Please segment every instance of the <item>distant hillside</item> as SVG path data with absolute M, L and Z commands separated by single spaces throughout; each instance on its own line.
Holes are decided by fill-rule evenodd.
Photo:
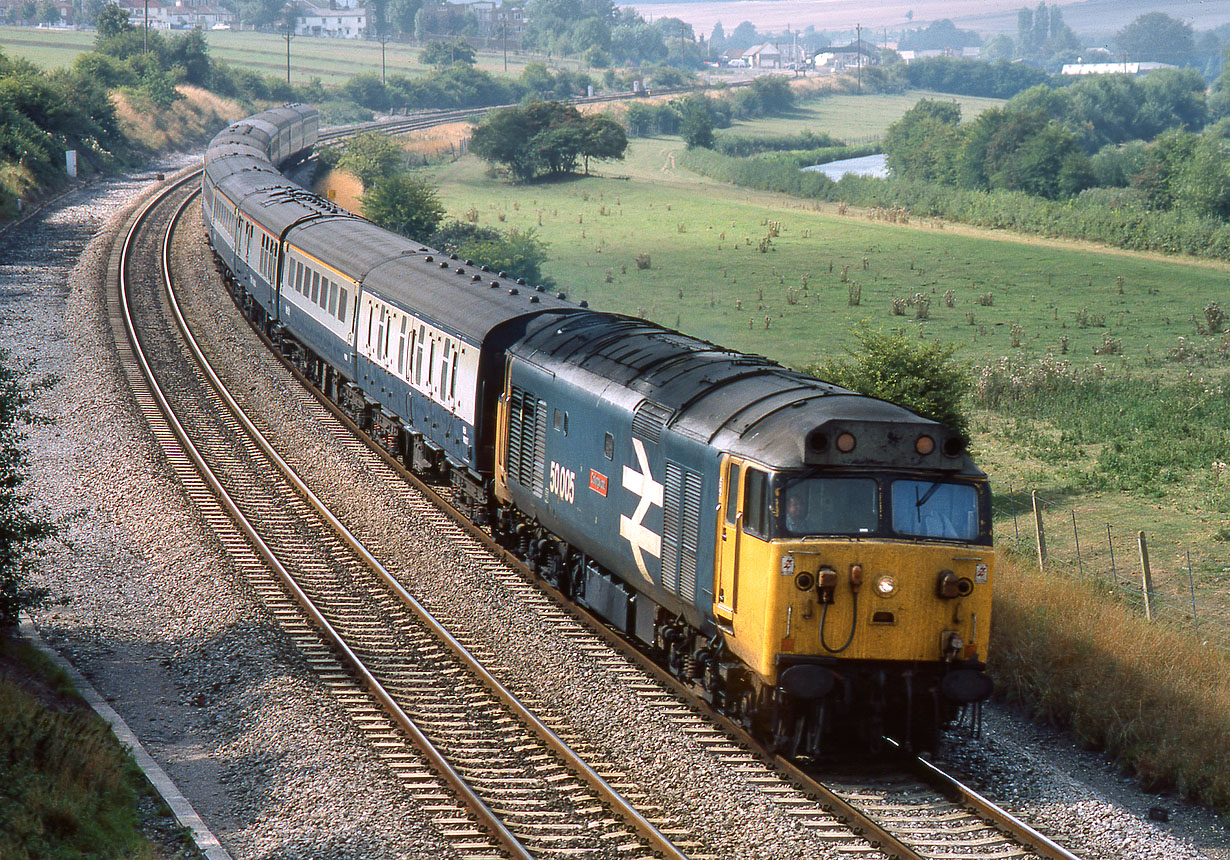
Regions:
M 639 0 L 628 4 L 647 18 L 677 17 L 691 24 L 698 33 L 710 34 L 719 20 L 728 33 L 743 21 L 751 21 L 761 32 L 777 32 L 814 26 L 817 30 L 846 31 L 861 25 L 865 32 L 920 27 L 945 18 L 953 20 L 958 27 L 986 33 L 1016 33 L 1019 9 L 1038 5 L 1028 0 L 915 0 L 909 3 L 869 4 L 862 0 L 659 0 Z M 1189 0 L 1052 0 L 1062 10 L 1065 23 L 1082 36 L 1111 35 L 1144 13 L 1159 10 L 1192 25 L 1197 30 L 1207 30 L 1230 23 L 1230 2 L 1193 2 Z

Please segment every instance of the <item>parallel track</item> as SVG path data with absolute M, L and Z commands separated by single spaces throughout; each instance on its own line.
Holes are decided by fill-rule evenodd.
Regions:
M 157 315 L 157 296 L 130 288 L 127 277 L 119 277 L 114 298 L 129 343 L 121 347 L 139 403 L 189 495 L 278 618 L 284 622 L 305 657 L 350 705 L 357 721 L 379 737 L 404 783 L 431 807 L 438 828 L 465 856 L 566 857 L 582 852 L 605 856 L 682 858 L 699 843 L 671 821 L 672 841 L 636 807 L 652 807 L 649 798 L 625 798 L 636 786 L 620 786 L 608 763 L 609 780 L 570 747 L 499 683 L 402 588 L 295 477 L 223 390 L 198 351 L 193 369 L 168 336 L 169 323 L 154 321 L 151 335 L 137 336 L 141 321 Z M 119 256 L 118 268 L 125 273 L 132 243 L 151 206 L 141 213 Z M 344 665 L 368 695 L 345 678 Z
M 405 733 L 422 749 L 430 747 L 429 731 L 418 732 L 399 721 L 410 717 L 397 701 L 397 691 L 423 703 L 436 689 L 450 706 L 436 722 L 455 727 L 494 706 L 471 704 L 486 694 L 475 684 L 458 697 L 454 678 L 484 671 L 471 664 L 464 669 L 440 656 L 441 647 L 424 637 L 447 635 L 438 632 L 406 634 L 405 605 L 416 605 L 385 571 L 383 585 L 369 584 L 348 593 L 334 593 L 322 609 L 298 609 L 282 595 L 285 588 L 307 603 L 310 590 L 326 596 L 339 579 L 360 582 L 375 560 L 363 549 L 348 548 L 337 536 L 349 534 L 330 514 L 313 510 L 301 499 L 313 497 L 291 477 L 277 494 L 283 508 L 258 514 L 265 523 L 295 524 L 320 518 L 310 541 L 276 552 L 268 544 L 290 540 L 283 534 L 265 542 L 256 526 L 231 524 L 241 505 L 227 500 L 221 479 L 198 476 L 206 458 L 194 453 L 186 432 L 171 429 L 169 401 L 134 379 L 137 398 L 189 494 L 201 504 L 204 515 L 306 655 L 355 718 L 386 752 L 406 787 L 431 804 L 442 833 L 450 836 L 475 857 L 493 852 L 492 837 L 512 836 L 500 852 L 507 856 L 550 856 L 566 844 L 564 820 L 588 811 L 601 815 L 601 802 L 617 797 L 618 766 L 608 761 L 594 766 L 598 787 L 586 799 L 551 810 L 533 821 L 507 826 L 476 790 L 468 812 L 447 799 L 452 796 L 418 756 L 405 752 Z M 832 819 L 829 809 L 891 856 L 905 858 L 1005 858 L 1038 856 L 1060 860 L 1074 860 L 1073 855 L 934 769 L 925 779 L 944 786 L 940 793 L 899 778 L 826 787 L 788 761 L 774 759 L 736 726 L 708 711 L 703 702 L 594 620 L 588 629 L 566 630 L 565 636 L 590 639 L 583 647 L 589 651 L 606 651 L 601 662 L 626 679 L 627 685 L 701 742 L 708 752 L 737 769 L 815 833 L 819 842 L 840 852 L 864 856 L 872 849 Z M 427 498 L 415 505 L 427 517 L 435 517 L 443 538 L 466 543 L 466 533 L 479 542 L 476 560 L 493 576 L 506 580 L 555 626 L 575 625 L 574 616 L 585 616 L 575 606 L 552 603 L 521 578 L 533 580 L 533 575 L 450 508 L 444 495 L 421 483 L 372 445 L 393 471 L 414 482 Z M 648 810 L 634 826 L 645 838 L 643 851 L 670 856 L 705 856 L 704 839 Z M 554 757 L 563 753 L 549 752 L 535 762 L 551 761 L 556 770 L 529 769 L 530 776 L 514 776 L 511 767 L 487 787 L 488 796 L 505 797 L 511 786 L 564 781 L 585 770 L 585 764 L 558 765 Z M 466 760 L 472 773 L 488 772 L 499 749 L 499 730 L 479 756 L 460 754 L 462 765 L 435 764 L 456 792 L 464 797 Z M 430 658 L 388 683 L 384 692 L 375 674 L 363 669 L 361 655 L 370 654 L 380 663 L 399 663 L 416 650 Z M 343 417 L 325 412 L 328 403 L 304 393 L 299 400 L 339 437 L 357 446 Z M 566 719 L 547 717 L 538 736 L 564 741 Z M 335 627 L 352 629 L 352 645 L 341 638 L 323 643 L 314 628 L 329 632 Z M 257 442 L 243 442 L 248 455 L 286 466 L 272 449 L 256 455 Z M 131 379 L 140 364 L 153 380 L 149 364 L 130 349 L 125 361 Z M 309 574 L 302 589 L 291 584 L 292 572 Z M 221 432 L 224 438 L 241 437 L 238 424 Z M 524 843 L 511 834 L 515 826 L 530 836 Z M 359 689 L 350 678 L 356 676 L 372 694 Z M 516 720 L 525 720 L 530 708 L 516 711 Z M 506 711 L 492 725 L 511 722 Z M 179 323 L 188 341 L 192 338 L 180 316 Z M 449 678 L 444 690 L 432 678 Z M 456 120 L 450 115 L 433 117 L 436 122 Z M 766 761 L 786 780 L 765 770 Z M 488 690 L 501 684 L 488 675 Z M 416 127 L 424 127 L 427 118 L 415 118 Z M 618 786 L 634 796 L 636 786 Z M 219 413 L 226 411 L 220 404 L 208 408 Z M 467 737 L 459 742 L 461 751 L 470 743 Z M 134 341 L 132 322 L 124 323 Z M 594 641 L 595 630 L 608 641 Z M 639 838 L 614 835 L 607 840 Z M 569 843 L 564 854 L 578 847 Z

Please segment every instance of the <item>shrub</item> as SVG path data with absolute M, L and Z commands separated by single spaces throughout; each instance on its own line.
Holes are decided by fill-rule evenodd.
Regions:
M 914 340 L 898 334 L 885 334 L 862 324 L 854 332 L 862 352 L 850 351 L 850 358 L 833 358 L 805 369 L 808 373 L 843 387 L 902 405 L 925 417 L 939 422 L 964 435 L 969 423 L 960 403 L 971 385 L 967 370 L 953 359 L 957 346 Z
M 434 188 L 426 182 L 404 174 L 403 175 L 378 177 L 373 185 L 367 187 L 361 198 L 362 212 L 364 217 L 380 226 L 419 241 L 433 233 L 443 217 L 444 207 L 436 195 Z

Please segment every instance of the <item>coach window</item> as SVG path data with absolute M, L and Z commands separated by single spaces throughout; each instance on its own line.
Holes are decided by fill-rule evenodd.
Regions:
M 398 351 L 397 372 L 398 376 L 405 376 L 406 343 L 407 321 L 407 317 L 402 316 L 400 330 L 398 341 Z
M 761 537 L 768 537 L 767 475 L 763 472 L 748 468 L 744 481 L 743 514 L 744 532 Z
M 420 325 L 418 332 L 418 342 L 414 360 L 415 368 L 415 385 L 422 385 L 422 372 L 424 361 L 424 354 L 426 338 L 425 326 Z
M 321 277 L 319 273 L 314 271 L 312 274 L 312 288 L 310 300 L 313 304 L 318 304 Z
M 337 282 L 330 281 L 330 295 L 328 312 L 330 316 L 337 316 L 337 311 L 339 288 Z
M 348 304 L 348 290 L 344 285 L 340 289 L 340 294 L 338 312 L 338 318 L 342 323 L 346 323 Z
M 301 262 L 296 260 L 295 263 L 294 288 L 297 293 L 302 294 L 304 274 L 305 269 Z

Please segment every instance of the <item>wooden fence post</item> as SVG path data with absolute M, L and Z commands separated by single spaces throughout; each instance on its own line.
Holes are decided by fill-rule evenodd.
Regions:
M 1153 617 L 1152 605 L 1153 601 L 1153 590 L 1146 537 L 1144 531 L 1138 531 L 1139 550 L 1142 569 L 1142 589 L 1146 616 L 1147 620 L 1152 621 Z
M 1044 530 L 1041 512 L 1041 508 L 1037 492 L 1034 489 L 1031 493 L 1034 514 L 1038 553 L 1038 559 L 1040 571 L 1044 573 L 1047 559 L 1047 554 Z

